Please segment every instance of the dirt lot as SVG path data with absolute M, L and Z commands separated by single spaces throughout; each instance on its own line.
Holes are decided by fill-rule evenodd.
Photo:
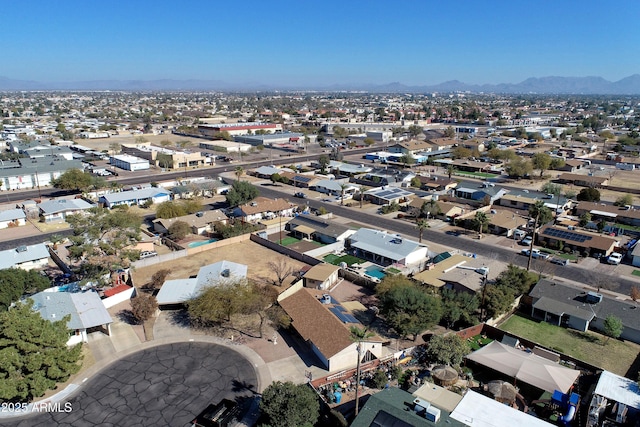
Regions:
M 267 264 L 271 261 L 276 261 L 281 255 L 251 241 L 247 241 L 203 252 L 198 254 L 159 264 L 148 267 L 136 269 L 133 273 L 134 282 L 138 287 L 147 282 L 153 273 L 163 267 L 172 271 L 166 279 L 175 279 L 186 278 L 196 275 L 200 267 L 223 260 L 231 261 L 248 265 L 248 275 L 249 279 L 263 282 L 273 280 L 275 275 Z M 293 259 L 287 259 L 289 264 L 297 271 L 306 264 Z

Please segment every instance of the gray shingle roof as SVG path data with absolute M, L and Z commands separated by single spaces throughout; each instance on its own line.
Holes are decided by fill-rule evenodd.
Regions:
M 135 190 L 107 194 L 100 197 L 110 204 L 119 203 L 129 201 L 145 199 L 151 198 L 160 195 L 167 195 L 172 194 L 170 190 L 155 188 L 147 188 L 143 189 Z
M 45 214 L 53 214 L 61 212 L 83 210 L 93 207 L 93 205 L 89 203 L 82 199 L 62 199 L 58 200 L 52 200 L 44 201 L 36 206 Z

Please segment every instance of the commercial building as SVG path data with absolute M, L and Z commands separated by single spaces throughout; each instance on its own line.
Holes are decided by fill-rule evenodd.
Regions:
M 158 167 L 175 170 L 185 168 L 201 167 L 212 161 L 198 152 L 193 152 L 173 150 L 154 146 L 148 142 L 137 144 L 122 144 L 122 153 L 142 159 L 146 160 L 151 164 Z
M 248 153 L 253 146 L 251 144 L 247 144 L 240 142 L 217 139 L 219 140 L 200 142 L 199 145 L 200 148 L 214 151 L 218 151 L 228 153 Z
M 150 168 L 150 164 L 148 160 L 125 154 L 120 155 L 114 155 L 110 157 L 110 164 L 121 169 L 130 171 L 147 170 Z
M 31 158 L 21 158 L 15 161 L 5 161 L 0 164 L 0 190 L 36 189 L 34 188 L 50 186 L 53 180 L 58 178 L 69 169 L 75 168 L 82 170 L 83 168 L 82 162 L 78 160 L 68 160 L 64 157 L 56 155 L 50 156 Z
M 202 124 L 198 126 L 198 130 L 203 136 L 216 137 L 220 132 L 225 132 L 232 136 L 254 134 L 257 132 L 271 133 L 282 132 L 282 125 L 278 123 L 274 124 L 269 123 L 251 122 L 245 123 L 215 124 Z

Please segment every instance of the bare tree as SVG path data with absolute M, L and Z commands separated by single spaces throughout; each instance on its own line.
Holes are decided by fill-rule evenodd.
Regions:
M 143 289 L 148 290 L 155 290 L 160 288 L 163 284 L 166 278 L 172 271 L 168 269 L 160 269 L 153 273 L 150 279 L 150 281 L 143 286 Z
M 294 272 L 294 268 L 285 258 L 281 257 L 274 261 L 268 262 L 268 266 L 272 272 L 276 275 L 276 279 L 274 282 L 277 286 L 281 286 L 286 278 Z
M 151 295 L 143 293 L 141 293 L 134 297 L 131 301 L 131 311 L 134 317 L 140 322 L 144 322 L 152 317 L 158 307 L 158 305 L 155 297 Z

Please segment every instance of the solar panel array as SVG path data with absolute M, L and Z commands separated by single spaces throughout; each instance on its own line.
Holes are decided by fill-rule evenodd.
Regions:
M 307 183 L 311 181 L 312 179 L 311 177 L 296 175 L 294 178 L 294 180 L 298 182 Z
M 329 309 L 341 322 L 346 323 L 358 323 L 358 321 L 355 317 L 350 314 L 347 313 L 343 307 L 339 306 L 334 306 L 336 307 L 330 307 Z
M 588 240 L 592 240 L 592 236 L 580 234 L 573 232 L 559 229 L 551 228 L 547 228 L 541 233 L 547 236 L 556 238 L 560 240 L 571 241 L 582 243 Z

